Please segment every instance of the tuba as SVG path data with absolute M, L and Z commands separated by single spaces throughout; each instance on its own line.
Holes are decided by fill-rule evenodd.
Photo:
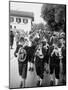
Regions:
M 24 62 L 26 59 L 27 55 L 26 51 L 22 46 L 19 50 L 18 55 L 18 59 L 20 62 Z

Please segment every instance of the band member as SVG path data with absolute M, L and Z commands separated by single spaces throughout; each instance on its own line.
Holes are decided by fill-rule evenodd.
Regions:
M 17 57 L 17 54 L 21 46 L 22 48 L 25 42 L 23 37 L 21 37 L 17 44 L 16 49 L 14 53 L 14 56 Z
M 10 31 L 10 45 L 12 50 L 13 48 L 12 49 L 13 46 L 14 39 L 14 35 L 13 31 Z
M 66 83 L 66 48 L 65 37 L 65 33 L 63 31 L 60 35 L 60 40 L 59 38 L 61 45 L 62 57 L 63 57 L 61 61 L 62 63 L 62 74 L 63 78 L 62 76 L 62 82 L 64 86 Z
M 36 53 L 35 53 L 35 67 L 36 67 L 36 72 L 39 77 L 39 79 L 37 84 L 37 86 L 42 86 L 42 81 L 44 76 L 44 65 L 45 65 L 45 58 L 44 58 L 44 55 L 45 55 L 46 51 L 44 48 L 42 48 L 43 44 L 41 43 L 37 46 Z M 44 50 L 43 50 L 44 49 Z M 44 51 L 44 52 L 43 52 Z
M 20 87 L 23 87 L 21 86 L 25 87 L 25 80 L 27 76 L 27 66 L 28 62 L 27 64 L 28 60 L 27 58 L 28 58 L 26 50 L 26 47 L 24 50 L 22 46 L 19 50 L 18 55 L 18 62 L 19 74 L 22 78 L 21 77 L 21 82 Z
M 59 54 L 59 50 L 56 44 L 53 44 L 51 48 L 50 46 L 51 53 L 50 51 L 51 55 L 50 53 L 50 74 L 51 80 L 50 85 L 53 85 L 54 84 L 54 80 L 53 76 L 54 70 L 55 72 L 55 85 L 58 85 L 59 81 L 59 77 L 60 69 L 60 63 Z
M 21 86 L 25 87 L 25 80 L 27 73 L 27 68 L 26 55 L 26 50 L 23 49 L 23 46 L 25 42 L 24 43 L 24 39 L 25 38 L 21 37 L 17 44 L 16 51 L 15 49 L 14 56 L 18 58 L 18 64 L 19 74 L 21 77 L 21 82 L 20 87 L 23 87 Z
M 45 66 L 44 66 L 46 73 L 49 73 L 49 45 L 47 41 L 46 39 L 46 41 L 42 41 L 43 46 L 42 49 L 43 47 L 42 51 L 44 55 L 45 62 Z
M 27 76 L 27 66 L 28 66 L 28 60 L 29 60 L 29 46 L 25 44 L 25 41 L 23 45 L 22 41 L 19 43 L 19 45 L 16 50 L 15 53 L 16 55 L 14 55 L 18 57 L 18 68 L 19 68 L 19 75 L 21 76 L 21 84 L 20 84 L 20 87 L 25 87 L 25 81 Z M 22 40 L 22 39 L 21 39 Z
M 66 51 L 65 44 L 62 48 L 62 56 L 63 56 L 62 60 L 62 64 L 63 72 L 62 70 L 63 79 L 63 83 L 65 86 L 66 82 Z
M 36 46 L 32 45 L 31 46 L 29 49 L 29 62 L 30 64 L 29 71 L 34 71 L 34 57 L 35 47 Z
M 30 66 L 29 67 L 29 71 L 34 71 L 34 63 L 35 51 L 37 45 L 39 40 L 39 38 L 35 38 L 33 39 L 35 40 L 31 41 L 31 45 L 29 49 L 30 49 L 29 52 L 30 50 L 29 55 L 29 60 Z
M 56 34 L 57 33 L 53 33 L 51 37 L 50 38 L 50 42 L 49 42 L 51 46 L 53 43 L 57 43 L 58 42 L 58 38 Z

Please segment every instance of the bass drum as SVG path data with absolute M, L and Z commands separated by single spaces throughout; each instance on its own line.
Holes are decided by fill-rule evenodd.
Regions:
M 18 60 L 21 62 L 24 62 L 26 60 L 27 54 L 26 50 L 25 49 L 24 50 L 22 46 L 19 50 L 18 56 Z

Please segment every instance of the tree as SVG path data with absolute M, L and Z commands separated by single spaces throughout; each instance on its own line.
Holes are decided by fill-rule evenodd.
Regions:
M 59 30 L 63 29 L 63 31 L 66 31 L 66 17 L 65 19 L 66 15 L 65 17 L 66 13 L 66 6 L 65 5 L 55 4 L 43 4 L 42 8 L 41 9 L 41 16 L 47 23 L 50 27 L 50 29 L 54 31 L 55 29 L 55 31 L 59 31 Z
M 37 23 L 37 29 L 40 30 L 40 29 L 43 30 L 45 29 L 45 25 L 43 23 L 39 23 L 38 25 Z

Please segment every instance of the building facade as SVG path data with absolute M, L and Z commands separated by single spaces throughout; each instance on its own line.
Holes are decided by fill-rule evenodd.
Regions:
M 30 31 L 32 26 L 32 24 L 33 20 L 34 22 L 34 14 L 32 12 L 28 12 L 18 11 L 12 11 L 11 9 L 10 14 L 10 18 L 9 16 L 10 20 L 10 30 L 11 30 L 15 31 L 13 30 L 17 31 L 15 30 L 26 32 L 30 33 L 28 32 Z

